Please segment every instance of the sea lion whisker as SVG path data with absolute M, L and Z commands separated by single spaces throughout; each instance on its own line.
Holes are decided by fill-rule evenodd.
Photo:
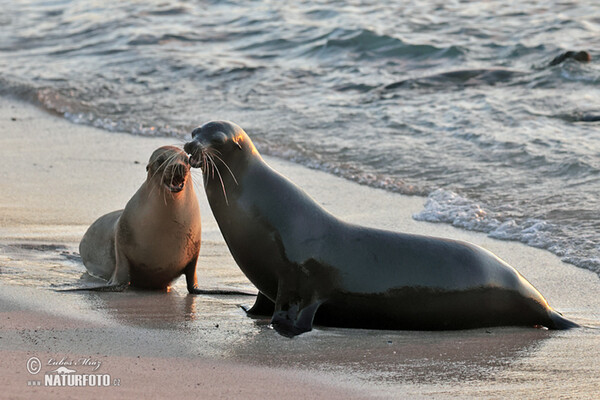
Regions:
M 219 177 L 219 179 L 221 183 L 221 185 L 225 199 L 226 205 L 230 205 L 229 204 L 228 200 L 224 183 L 220 173 L 217 167 L 215 166 L 216 171 Z M 214 160 L 213 163 L 214 165 Z
M 213 179 L 214 177 L 214 171 L 216 171 L 220 181 L 222 190 L 224 195 L 227 206 L 229 204 L 223 179 L 211 155 L 207 153 L 207 157 L 208 157 L 213 167 Z
M 165 182 L 166 177 L 171 179 L 169 183 L 171 187 L 173 184 L 173 179 L 175 171 L 173 169 L 176 164 L 174 164 L 177 158 L 181 154 L 175 153 L 169 156 L 162 162 L 157 171 L 158 173 L 162 168 L 161 179 L 160 179 L 161 183 Z M 168 205 L 166 197 L 167 197 L 167 190 L 163 190 L 163 198 L 165 205 Z M 169 195 L 174 199 L 174 194 L 169 190 Z M 171 173 L 170 177 L 166 174 L 169 172 Z
M 175 175 L 175 171 L 174 170 L 172 174 L 171 175 L 169 184 L 171 188 L 172 187 L 174 186 L 173 181 Z M 170 196 L 173 198 L 174 198 L 174 193 L 171 191 L 169 191 Z
M 221 154 L 223 153 L 218 150 L 213 148 L 208 147 L 210 148 L 206 148 L 206 152 L 212 155 L 216 155 L 218 153 L 219 155 L 223 155 Z
M 162 171 L 160 179 L 161 184 L 163 182 L 164 182 L 166 171 L 168 169 L 164 168 Z
M 201 152 L 202 160 L 202 169 L 204 186 L 206 189 L 206 187 L 208 183 L 208 170 L 209 166 L 206 154 L 203 152 Z
M 216 164 L 214 161 L 214 155 L 210 148 L 207 148 L 205 151 L 206 155 L 211 161 L 212 164 L 211 167 L 213 170 L 213 179 L 214 177 L 214 168 L 216 168 Z
M 156 186 L 157 185 L 152 185 L 151 189 L 147 196 L 149 198 L 151 197 L 155 190 Z
M 209 165 L 212 176 L 213 180 L 215 176 L 214 171 L 215 173 L 215 166 L 214 161 L 210 155 L 211 154 L 206 153 L 206 158 L 209 164 L 207 165 Z
M 207 173 L 208 163 L 206 159 L 205 151 L 199 150 L 195 153 L 197 154 L 199 153 L 201 164 L 201 170 L 203 178 L 204 181 L 204 175 Z
M 223 155 L 223 154 L 220 150 L 213 148 L 209 148 L 208 150 L 213 152 L 213 154 L 217 153 L 221 155 Z
M 220 157 L 215 154 L 212 155 L 217 158 L 217 159 L 223 163 L 223 164 L 227 169 L 230 173 L 233 179 L 237 186 L 238 184 L 238 182 L 234 174 L 230 168 L 224 160 Z
M 167 192 L 166 190 L 162 190 L 162 192 L 161 190 L 162 196 L 165 206 L 169 206 L 168 205 L 166 197 L 166 192 Z
M 191 174 L 192 182 L 194 186 L 195 189 L 199 190 L 200 188 L 200 186 L 198 182 L 198 178 L 195 174 Z
M 150 178 L 152 179 L 156 177 L 159 172 L 163 173 L 164 171 L 161 172 L 161 169 L 164 164 L 164 160 L 155 170 L 153 174 L 152 174 Z
M 161 163 L 156 169 L 152 176 L 153 179 L 160 170 L 164 167 L 162 166 L 168 165 L 169 160 L 173 157 L 175 157 L 178 155 L 171 155 L 161 162 Z M 164 169 L 163 172 L 164 174 Z
M 211 155 L 208 153 L 206 154 L 208 161 L 209 159 L 212 175 L 213 180 L 215 177 L 216 164 L 215 164 L 213 159 Z
M 165 175 L 169 172 L 171 175 L 166 177 L 171 179 L 169 183 L 172 188 L 173 184 L 173 180 L 175 176 L 175 174 L 179 172 L 178 167 L 180 166 L 176 162 L 179 155 L 180 154 L 173 154 L 165 161 L 166 165 L 164 168 L 163 172 L 162 181 L 164 182 Z M 175 196 L 174 195 L 171 191 L 171 197 Z

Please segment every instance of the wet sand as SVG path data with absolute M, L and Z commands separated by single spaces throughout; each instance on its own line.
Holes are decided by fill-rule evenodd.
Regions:
M 76 125 L 26 104 L 0 99 L 0 384 L 5 398 L 105 396 L 112 398 L 148 397 L 153 399 L 187 394 L 202 398 L 509 398 L 594 398 L 600 396 L 600 281 L 597 275 L 564 263 L 548 252 L 441 225 L 416 222 L 410 216 L 422 209 L 423 198 L 402 196 L 362 186 L 267 156 L 266 161 L 297 183 L 325 207 L 347 221 L 394 230 L 467 240 L 486 247 L 514 266 L 547 298 L 551 305 L 586 328 L 562 332 L 520 328 L 494 328 L 449 332 L 401 332 L 321 328 L 291 340 L 281 337 L 268 327 L 268 320 L 248 319 L 238 305 L 253 303 L 252 296 L 187 296 L 184 279 L 177 280 L 169 293 L 128 290 L 124 293 L 56 292 L 61 288 L 76 285 L 85 270 L 77 254 L 78 242 L 89 225 L 103 213 L 122 208 L 144 180 L 146 162 L 153 149 L 166 144 L 182 144 L 178 139 L 138 137 Z M 201 185 L 201 175 L 195 174 L 203 221 L 203 240 L 199 265 L 199 282 L 205 288 L 225 287 L 256 291 L 235 266 L 208 207 Z M 102 362 L 95 373 L 110 374 L 111 387 L 36 387 L 27 385 L 59 367 L 47 362 L 64 358 L 77 373 L 91 373 L 92 367 L 79 361 Z M 40 374 L 30 375 L 26 361 L 37 356 L 43 364 Z

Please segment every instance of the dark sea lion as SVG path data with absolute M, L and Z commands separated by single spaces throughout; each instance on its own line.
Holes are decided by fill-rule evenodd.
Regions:
M 192 182 L 188 157 L 182 150 L 172 146 L 163 146 L 152 153 L 147 168 L 147 179 L 126 205 L 125 209 L 112 212 L 101 217 L 90 226 L 80 242 L 79 250 L 84 264 L 90 274 L 109 281 L 107 285 L 91 288 L 82 288 L 82 290 L 121 289 L 129 285 L 146 289 L 165 289 L 175 279 L 185 273 L 189 294 L 231 294 L 227 291 L 206 291 L 198 288 L 196 272 L 196 266 L 201 243 L 201 223 L 199 206 Z
M 299 188 L 266 164 L 245 132 L 234 123 L 218 121 L 208 123 L 192 131 L 193 140 L 185 145 L 192 166 L 202 168 L 206 192 L 211 208 L 234 259 L 248 278 L 260 291 L 256 306 L 250 312 L 263 312 L 273 310 L 272 323 L 275 329 L 283 335 L 292 336 L 311 330 L 314 322 L 330 326 L 393 329 L 440 330 L 505 325 L 544 326 L 553 329 L 563 329 L 577 326 L 549 307 L 542 295 L 513 268 L 485 249 L 465 242 L 379 230 L 345 223 L 330 214 Z
M 586 51 L 577 51 L 579 52 L 571 51 L 567 51 L 554 58 L 548 65 L 551 66 L 557 65 L 567 60 L 567 59 L 571 59 L 580 62 L 591 62 L 591 55 Z

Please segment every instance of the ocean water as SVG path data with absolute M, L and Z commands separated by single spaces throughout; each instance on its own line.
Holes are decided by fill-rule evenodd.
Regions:
M 78 0 L 0 1 L 0 94 L 33 102 L 72 121 L 139 135 L 168 135 L 186 139 L 193 127 L 212 119 L 226 119 L 238 123 L 250 134 L 260 151 L 385 190 L 428 197 L 425 207 L 414 219 L 447 223 L 502 239 L 516 240 L 554 252 L 567 262 L 600 273 L 600 2 L 591 1 L 468 2 L 456 1 L 360 1 L 356 0 L 279 2 L 273 1 L 153 1 Z M 551 59 L 568 50 L 587 50 L 592 62 L 582 63 L 571 60 L 550 67 Z

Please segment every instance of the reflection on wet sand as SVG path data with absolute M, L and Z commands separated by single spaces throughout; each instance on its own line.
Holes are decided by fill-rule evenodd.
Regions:
M 503 370 L 520 359 L 530 357 L 553 334 L 545 330 L 518 328 L 497 328 L 442 332 L 362 330 L 318 327 L 314 331 L 292 340 L 282 338 L 269 327 L 269 319 L 252 319 L 246 316 L 240 305 L 251 305 L 255 299 L 243 296 L 188 295 L 182 282 L 176 282 L 170 291 L 147 291 L 130 288 L 122 292 L 70 292 L 67 296 L 79 296 L 88 309 L 105 315 L 118 324 L 145 329 L 165 331 L 172 340 L 178 340 L 190 353 L 229 359 L 272 367 L 291 368 L 304 368 L 344 373 L 368 381 L 423 383 L 431 381 L 482 380 L 493 379 L 494 372 Z M 74 272 L 82 270 L 81 261 L 65 258 L 66 248 L 43 249 L 35 263 L 46 273 L 45 285 L 55 286 L 73 285 Z M 11 254 L 13 261 L 21 254 L 24 260 L 32 260 L 34 249 L 17 246 Z M 82 274 L 77 284 L 91 280 L 87 274 Z M 54 282 L 48 282 L 49 270 Z M 30 284 L 31 278 L 22 284 Z
M 514 328 L 500 328 L 441 332 L 360 330 L 335 328 L 319 328 L 303 337 L 292 340 L 281 340 L 267 326 L 265 320 L 256 323 L 262 326 L 250 340 L 236 343 L 226 355 L 244 362 L 264 362 L 271 366 L 288 368 L 299 367 L 356 374 L 360 379 L 390 383 L 400 381 L 412 383 L 426 383 L 432 381 L 461 381 L 493 379 L 493 371 L 500 370 L 535 351 L 552 334 L 545 330 Z
M 114 320 L 132 326 L 136 326 L 145 328 L 174 329 L 196 318 L 197 314 L 196 305 L 192 296 L 182 296 L 177 293 L 162 291 L 151 291 L 135 290 L 131 289 L 121 292 L 91 292 L 86 296 L 86 300 L 92 308 L 105 313 Z
M 510 369 L 511 365 L 533 355 L 553 333 L 545 330 L 518 328 L 500 328 L 442 332 L 362 330 L 318 327 L 312 332 L 292 340 L 282 338 L 270 328 L 268 319 L 249 319 L 238 306 L 249 299 L 220 296 L 194 296 L 177 293 L 129 291 L 124 293 L 96 293 L 86 296 L 91 307 L 106 313 L 118 322 L 138 327 L 171 331 L 174 339 L 185 333 L 186 345 L 192 353 L 200 356 L 224 358 L 241 362 L 277 368 L 298 368 L 343 374 L 347 379 L 385 384 L 401 382 L 420 384 L 432 382 L 479 381 L 494 380 L 497 374 Z
M 292 339 L 283 339 L 269 327 L 269 319 L 252 319 L 247 317 L 238 305 L 252 301 L 234 296 L 193 296 L 176 292 L 129 291 L 121 293 L 93 293 L 86 297 L 92 308 L 106 313 L 117 322 L 144 328 L 168 330 L 189 332 L 185 339 L 195 353 L 277 368 L 300 368 L 349 374 L 362 380 L 393 383 L 399 381 L 411 383 L 426 383 L 432 380 L 450 382 L 494 379 L 494 372 L 503 370 L 520 359 L 534 353 L 552 333 L 543 329 L 499 328 L 441 332 L 363 330 L 319 327 L 304 336 Z

